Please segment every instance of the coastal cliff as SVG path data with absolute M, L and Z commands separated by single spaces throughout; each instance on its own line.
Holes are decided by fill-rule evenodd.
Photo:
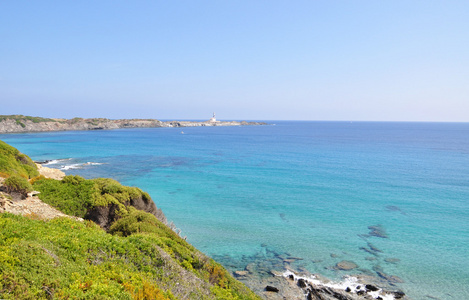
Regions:
M 88 130 L 104 130 L 124 128 L 144 128 L 167 127 L 187 127 L 210 126 L 233 126 L 256 125 L 266 125 L 266 123 L 260 122 L 232 121 L 217 121 L 211 120 L 199 122 L 197 121 L 161 121 L 153 119 L 122 119 L 114 120 L 103 118 L 96 118 L 86 119 L 82 118 L 64 119 L 52 119 L 19 115 L 0 115 L 0 133 L 44 132 L 49 131 L 65 131 Z
M 196 249 L 165 224 L 166 220 L 149 195 L 135 187 L 126 187 L 111 179 L 100 178 L 89 180 L 73 175 L 68 176 L 42 167 L 38 169 L 30 158 L 0 140 L 0 299 L 153 299 L 162 300 L 185 299 L 261 299 L 241 283 L 236 280 L 219 264 Z M 56 179 L 45 177 L 50 175 Z
M 381 281 L 371 278 L 357 278 L 346 283 L 337 284 L 303 270 L 295 270 L 292 263 L 301 259 L 266 249 L 267 256 L 261 261 L 246 257 L 248 264 L 244 270 L 235 270 L 232 274 L 214 260 L 197 250 L 168 225 L 165 216 L 148 194 L 135 187 L 127 187 L 114 180 L 106 178 L 86 179 L 34 164 L 30 158 L 0 140 L 0 242 L 0 290 L 0 298 L 5 299 L 220 299 L 264 299 L 272 300 L 291 299 L 355 300 L 376 299 L 406 299 L 405 294 L 391 286 L 384 290 Z M 349 269 L 351 262 L 343 261 L 337 267 Z M 223 262 L 223 258 L 215 258 L 218 262 Z

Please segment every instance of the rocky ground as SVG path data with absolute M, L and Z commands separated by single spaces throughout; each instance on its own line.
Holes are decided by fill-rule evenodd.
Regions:
M 67 215 L 61 212 L 49 205 L 43 202 L 36 196 L 38 192 L 31 192 L 25 199 L 20 195 L 12 194 L 8 194 L 3 191 L 3 178 L 0 178 L 0 213 L 7 212 L 20 215 L 27 216 L 38 219 L 42 219 L 46 220 L 58 217 L 67 217 L 83 221 L 83 219 Z M 65 175 L 62 171 L 44 167 L 38 164 L 38 169 L 40 174 L 48 178 L 58 179 L 58 180 L 62 179 Z

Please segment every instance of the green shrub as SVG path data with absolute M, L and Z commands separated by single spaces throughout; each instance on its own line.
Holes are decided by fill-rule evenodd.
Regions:
M 81 122 L 85 119 L 82 118 L 76 117 L 70 120 L 68 121 L 73 124 Z
M 36 165 L 34 163 L 28 156 L 21 153 L 15 148 L 9 145 L 2 141 L 0 141 L 0 172 L 10 175 L 16 174 L 27 178 L 31 178 L 39 175 Z
M 86 180 L 79 176 L 68 175 L 64 177 L 62 181 L 50 179 L 40 179 L 34 182 L 34 188 L 39 191 L 40 191 L 39 198 L 46 203 L 67 214 L 83 218 L 89 208 L 91 208 L 94 202 L 94 198 L 100 195 L 94 183 L 90 180 Z
M 8 193 L 15 192 L 17 192 L 25 196 L 34 189 L 27 179 L 24 178 L 18 175 L 13 175 L 4 180 L 4 185 L 6 186 L 7 190 Z
M 62 183 L 67 184 L 75 185 L 79 185 L 81 183 L 85 181 L 86 180 L 82 177 L 78 175 L 70 175 L 66 176 L 62 179 Z
M 154 215 L 145 212 L 140 210 L 132 209 L 130 213 L 122 218 L 114 222 L 109 229 L 109 233 L 121 236 L 128 236 L 135 233 L 157 233 L 161 236 L 162 234 L 165 235 L 160 228 L 159 222 Z
M 40 179 L 34 180 L 34 188 L 41 192 L 38 198 L 67 214 L 83 218 L 87 211 L 95 207 L 104 207 L 113 204 L 119 206 L 118 215 L 125 216 L 129 211 L 127 207 L 131 200 L 141 198 L 147 200 L 152 199 L 149 195 L 137 188 L 124 186 L 115 180 L 107 178 L 85 179 L 80 176 L 69 175 L 60 180 Z
M 16 124 L 17 124 L 24 128 L 27 126 L 19 120 L 16 120 Z

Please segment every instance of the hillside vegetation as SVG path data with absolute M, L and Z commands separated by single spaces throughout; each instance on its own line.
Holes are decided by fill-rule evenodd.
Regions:
M 149 195 L 136 187 L 126 187 L 111 179 L 98 179 L 88 180 L 78 176 L 67 176 L 62 180 L 47 179 L 37 175 L 30 159 L 11 146 L 0 141 L 1 177 L 20 176 L 41 191 L 40 198 L 63 212 L 88 219 L 82 222 L 67 218 L 56 218 L 49 221 L 40 220 L 39 215 L 19 216 L 7 213 L 0 214 L 0 299 L 260 299 L 252 291 L 235 279 L 219 264 L 196 249 L 167 226 L 162 212 L 157 211 Z M 90 221 L 97 217 L 108 217 L 106 225 Z M 137 207 L 144 207 L 145 211 Z
M 13 120 L 19 125 L 24 128 L 26 126 L 25 123 L 26 121 L 30 121 L 34 123 L 47 122 L 57 122 L 56 120 L 47 118 L 18 115 L 0 115 L 0 122 L 4 120 Z
M 27 155 L 20 153 L 20 151 L 13 147 L 0 140 L 0 177 L 8 178 L 12 175 L 17 175 L 29 179 L 39 175 L 35 164 Z

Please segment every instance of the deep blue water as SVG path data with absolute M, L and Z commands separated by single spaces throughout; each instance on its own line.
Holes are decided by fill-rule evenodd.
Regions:
M 0 135 L 0 139 L 16 147 L 36 160 L 65 159 L 49 167 L 78 167 L 65 172 L 89 177 L 112 177 L 127 185 L 137 186 L 149 192 L 156 203 L 187 237 L 188 241 L 204 252 L 220 260 L 231 269 L 243 269 L 248 259 L 261 259 L 266 248 L 281 254 L 287 252 L 292 256 L 304 258 L 298 264 L 310 271 L 338 280 L 347 273 L 330 268 L 343 259 L 355 262 L 361 269 L 349 272 L 376 275 L 376 270 L 399 277 L 406 282 L 396 285 L 414 299 L 427 299 L 426 295 L 446 299 L 469 299 L 469 123 L 305 122 L 278 122 L 274 126 L 218 127 L 199 127 L 179 129 L 173 128 L 135 129 Z M 380 238 L 370 227 L 379 229 Z M 99 163 L 83 165 L 88 162 Z

